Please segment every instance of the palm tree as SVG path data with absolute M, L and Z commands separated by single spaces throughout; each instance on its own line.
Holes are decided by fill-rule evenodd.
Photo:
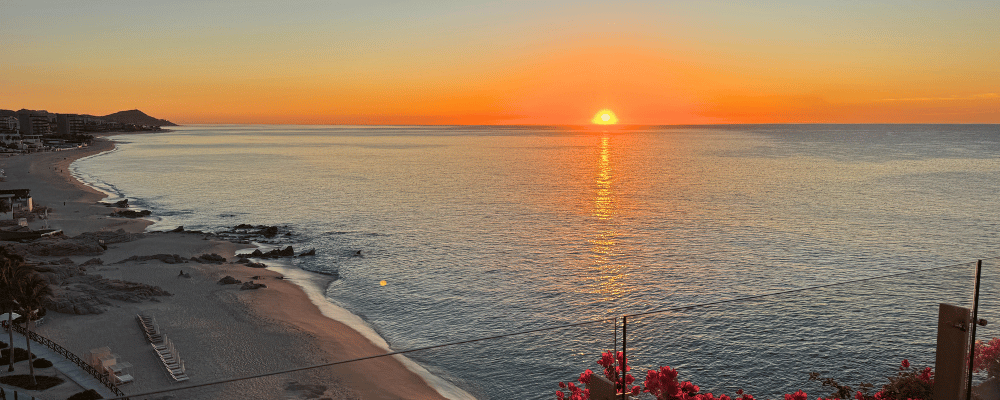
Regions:
M 30 271 L 23 263 L 23 258 L 16 254 L 9 253 L 4 247 L 0 247 L 0 313 L 8 313 L 8 326 L 9 340 L 11 348 L 9 354 L 9 363 L 8 373 L 14 370 L 13 360 L 14 354 L 12 313 L 17 311 L 17 305 L 14 294 L 18 284 Z
M 37 273 L 33 272 L 20 281 L 14 295 L 17 306 L 17 310 L 25 317 L 25 330 L 26 346 L 29 358 L 28 360 L 32 386 L 37 385 L 35 378 L 33 363 L 31 359 L 30 341 L 30 322 L 38 318 L 39 312 L 42 308 L 46 298 L 52 295 L 52 290 L 49 286 L 48 282 L 44 277 Z

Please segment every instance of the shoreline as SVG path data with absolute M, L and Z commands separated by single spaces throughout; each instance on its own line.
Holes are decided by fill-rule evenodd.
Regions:
M 237 250 L 248 247 L 198 234 L 146 232 L 141 240 L 111 245 L 101 257 L 106 263 L 93 269 L 105 277 L 159 286 L 175 295 L 137 304 L 114 301 L 105 313 L 94 315 L 71 315 L 52 312 L 38 331 L 80 355 L 92 348 L 112 345 L 112 350 L 134 365 L 132 374 L 137 382 L 121 387 L 129 394 L 174 387 L 141 340 L 133 316 L 141 310 L 162 317 L 161 326 L 175 342 L 192 378 L 190 384 L 387 353 L 362 333 L 326 315 L 306 292 L 306 287 L 271 269 L 254 269 L 238 264 L 199 264 L 167 265 L 157 261 L 113 263 L 131 256 L 172 253 L 186 257 L 215 252 L 231 260 Z M 326 397 L 375 399 L 446 398 L 420 374 L 394 356 L 222 385 L 182 392 L 190 398 L 274 398 L 310 398 L 321 393 Z M 71 236 L 86 232 L 123 229 L 130 233 L 143 233 L 152 221 L 108 217 L 109 208 L 96 203 L 107 195 L 75 178 L 69 167 L 74 160 L 104 153 L 115 148 L 112 140 L 101 137 L 85 149 L 22 155 L 0 159 L 0 167 L 8 171 L 7 188 L 29 188 L 37 204 L 54 208 L 47 223 Z M 243 280 L 255 275 L 267 288 L 240 292 L 237 287 L 215 285 L 215 281 L 227 274 Z M 218 350 L 232 347 L 236 341 L 243 344 L 263 359 Z M 189 273 L 193 279 L 177 279 L 177 268 Z M 80 263 L 91 257 L 73 256 L 73 262 Z M 29 226 L 40 229 L 42 221 L 35 220 Z M 93 332 L 89 335 L 71 334 L 81 330 Z

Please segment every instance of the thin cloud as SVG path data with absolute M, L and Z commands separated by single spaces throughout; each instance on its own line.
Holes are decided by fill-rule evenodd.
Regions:
M 885 99 L 879 100 L 886 102 L 914 102 L 937 101 L 971 100 L 978 100 L 995 99 L 1000 98 L 1000 94 L 994 93 L 984 93 L 969 96 L 959 97 L 961 96 L 941 97 L 925 97 L 909 98 Z

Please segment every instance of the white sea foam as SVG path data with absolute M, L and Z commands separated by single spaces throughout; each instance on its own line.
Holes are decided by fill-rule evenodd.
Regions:
M 359 333 L 375 345 L 388 352 L 393 351 L 385 340 L 360 317 L 328 301 L 324 293 L 326 285 L 329 281 L 329 277 L 290 266 L 274 264 L 269 264 L 268 269 L 281 273 L 286 279 L 298 285 L 321 311 L 324 316 L 344 324 Z M 394 357 L 402 363 L 408 369 L 419 376 L 441 395 L 452 400 L 474 400 L 476 398 L 444 379 L 432 373 L 416 362 L 402 355 L 395 355 Z

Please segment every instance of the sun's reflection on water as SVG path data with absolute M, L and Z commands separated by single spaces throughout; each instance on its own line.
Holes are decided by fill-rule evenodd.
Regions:
M 588 268 L 594 285 L 591 289 L 593 293 L 599 295 L 601 302 L 613 301 L 622 297 L 628 292 L 624 280 L 627 270 L 627 265 L 621 261 L 622 251 L 619 236 L 618 222 L 616 218 L 619 212 L 613 183 L 614 171 L 611 158 L 612 150 L 610 136 L 606 135 L 601 137 L 594 184 L 595 192 L 591 215 L 594 219 L 596 231 L 589 240 L 592 263 Z

